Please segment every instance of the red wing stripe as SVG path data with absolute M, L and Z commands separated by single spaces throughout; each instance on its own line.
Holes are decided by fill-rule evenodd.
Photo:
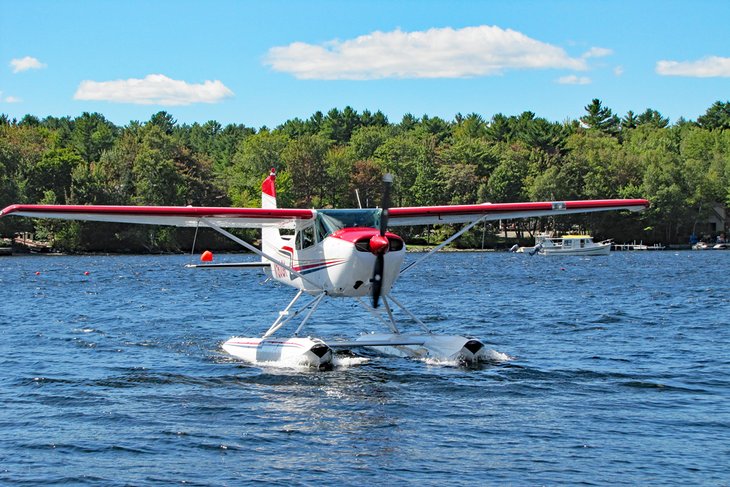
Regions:
M 134 215 L 155 216 L 188 217 L 200 218 L 207 217 L 213 218 L 217 217 L 236 218 L 266 218 L 309 219 L 314 216 L 313 211 L 308 209 L 272 209 L 250 208 L 214 207 L 180 207 L 158 206 L 115 206 L 93 205 L 11 205 L 1 211 L 0 216 L 23 212 L 36 213 L 52 213 L 118 215 Z
M 529 211 L 544 211 L 564 209 L 568 210 L 625 207 L 631 206 L 644 208 L 649 206 L 649 202 L 644 199 L 614 199 L 612 200 L 592 200 L 557 202 L 498 203 L 494 204 L 463 205 L 420 207 L 409 207 L 391 208 L 388 215 L 392 218 L 413 216 L 444 215 L 456 215 L 502 213 Z M 562 204 L 566 205 L 561 208 L 555 207 Z

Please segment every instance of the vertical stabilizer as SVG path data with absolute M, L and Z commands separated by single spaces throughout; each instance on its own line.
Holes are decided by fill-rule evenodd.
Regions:
M 276 175 L 275 168 L 272 168 L 269 175 L 262 184 L 262 201 L 261 208 L 277 208 L 276 197 L 276 190 L 275 185 Z
M 262 184 L 261 208 L 277 208 L 276 193 L 276 171 L 273 167 L 269 175 Z M 279 246 L 281 238 L 278 228 L 270 227 L 264 227 L 262 230 L 262 251 L 271 255 L 272 249 L 274 253 Z

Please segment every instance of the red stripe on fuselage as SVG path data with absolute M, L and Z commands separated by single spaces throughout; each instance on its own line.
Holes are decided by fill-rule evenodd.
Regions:
M 344 259 L 335 259 L 337 260 L 324 261 L 308 264 L 293 267 L 294 270 L 298 272 L 304 270 L 312 269 L 320 266 L 327 267 L 333 265 L 339 264 L 346 261 Z

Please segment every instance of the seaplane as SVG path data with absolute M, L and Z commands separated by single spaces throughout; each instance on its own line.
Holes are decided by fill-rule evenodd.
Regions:
M 301 209 L 277 207 L 276 172 L 273 168 L 262 184 L 261 208 L 67 205 L 37 205 L 15 204 L 0 211 L 0 217 L 11 216 L 189 227 L 212 229 L 259 256 L 261 261 L 237 263 L 213 263 L 207 253 L 201 263 L 187 265 L 196 269 L 261 268 L 269 278 L 295 288 L 296 294 L 262 335 L 255 337 L 232 337 L 222 344 L 223 350 L 239 360 L 254 364 L 273 362 L 318 367 L 330 367 L 338 351 L 369 348 L 385 355 L 471 364 L 489 361 L 490 357 L 483 341 L 475 337 L 436 334 L 392 294 L 397 279 L 480 223 L 488 221 L 617 210 L 640 211 L 650 206 L 646 199 L 624 199 L 480 204 L 408 207 L 390 207 L 392 176 L 385 174 L 381 207 L 349 209 Z M 349 341 L 330 341 L 304 335 L 304 329 L 324 299 L 352 298 L 382 326 L 383 332 L 363 334 Z M 455 234 L 405 266 L 406 246 L 402 237 L 387 230 L 392 227 L 434 224 L 464 224 Z M 260 248 L 238 237 L 226 229 L 261 228 Z M 402 331 L 396 314 L 406 316 L 414 331 Z M 296 328 L 291 336 L 281 337 L 275 334 L 286 325 Z

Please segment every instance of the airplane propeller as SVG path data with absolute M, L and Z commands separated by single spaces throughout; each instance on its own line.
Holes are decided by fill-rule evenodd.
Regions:
M 372 295 L 374 308 L 378 307 L 381 294 L 384 269 L 384 255 L 389 249 L 390 243 L 386 235 L 390 203 L 390 194 L 393 178 L 391 174 L 386 174 L 383 178 L 384 184 L 379 234 L 374 236 L 370 239 L 369 246 L 372 253 L 376 255 L 376 260 L 372 280 Z

